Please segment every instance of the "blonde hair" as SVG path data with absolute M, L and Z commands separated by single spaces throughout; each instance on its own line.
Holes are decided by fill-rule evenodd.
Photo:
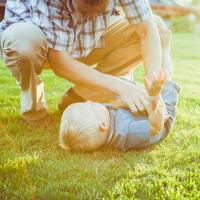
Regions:
M 79 102 L 68 107 L 64 112 L 61 121 L 59 140 L 61 147 L 68 150 L 83 151 L 90 151 L 99 148 L 104 141 L 98 124 L 93 120 L 86 117 L 88 113 L 85 113 L 80 109 Z M 83 107 L 83 102 L 82 105 Z

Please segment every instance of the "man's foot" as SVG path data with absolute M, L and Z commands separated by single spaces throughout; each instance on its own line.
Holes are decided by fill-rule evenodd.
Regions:
M 52 120 L 50 116 L 49 115 L 48 113 L 44 118 L 37 120 L 29 120 L 25 118 L 22 118 L 24 122 L 32 126 L 47 128 L 49 128 L 52 122 Z
M 60 101 L 58 105 L 58 109 L 62 112 L 70 105 L 74 103 L 83 102 L 86 100 L 84 99 L 80 96 L 75 93 L 72 88 L 70 89 L 69 90 L 65 92 Z

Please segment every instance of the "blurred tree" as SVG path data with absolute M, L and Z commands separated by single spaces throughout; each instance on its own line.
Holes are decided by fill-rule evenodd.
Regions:
M 200 4 L 200 0 L 192 0 L 192 4 Z

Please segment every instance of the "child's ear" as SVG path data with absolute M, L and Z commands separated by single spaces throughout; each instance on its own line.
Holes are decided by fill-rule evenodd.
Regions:
M 100 130 L 104 132 L 107 131 L 108 131 L 109 127 L 108 123 L 106 122 L 99 122 L 99 126 Z

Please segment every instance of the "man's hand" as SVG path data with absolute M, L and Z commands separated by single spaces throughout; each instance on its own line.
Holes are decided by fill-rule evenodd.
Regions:
M 136 85 L 123 81 L 118 78 L 107 75 L 97 71 L 89 67 L 84 64 L 77 61 L 72 58 L 65 52 L 60 52 L 50 49 L 49 51 L 48 58 L 52 67 L 54 71 L 57 75 L 66 79 L 76 84 L 77 85 L 81 85 L 82 87 L 86 87 L 90 88 L 94 90 L 102 89 L 106 91 L 111 93 L 112 95 L 119 96 L 124 104 L 128 106 L 134 113 L 139 111 L 141 112 L 146 111 L 146 107 L 149 103 L 149 97 L 146 91 L 142 88 Z
M 155 17 L 150 17 L 149 19 L 144 22 L 137 25 L 136 26 L 136 31 L 140 38 L 141 38 L 141 42 L 142 52 L 144 62 L 145 74 L 146 77 L 151 80 L 153 78 L 153 74 L 156 73 L 157 73 L 161 70 L 162 60 L 162 54 L 161 43 L 159 34 L 158 27 L 154 18 Z
M 121 99 L 121 101 L 119 100 L 113 104 L 115 105 L 113 106 L 123 106 L 123 103 L 128 106 L 131 111 L 135 114 L 139 112 L 143 113 L 146 112 L 148 106 L 150 102 L 150 99 L 148 94 L 146 90 L 141 87 L 140 86 L 125 82 L 123 82 L 122 85 L 122 87 L 119 87 L 118 93 Z

